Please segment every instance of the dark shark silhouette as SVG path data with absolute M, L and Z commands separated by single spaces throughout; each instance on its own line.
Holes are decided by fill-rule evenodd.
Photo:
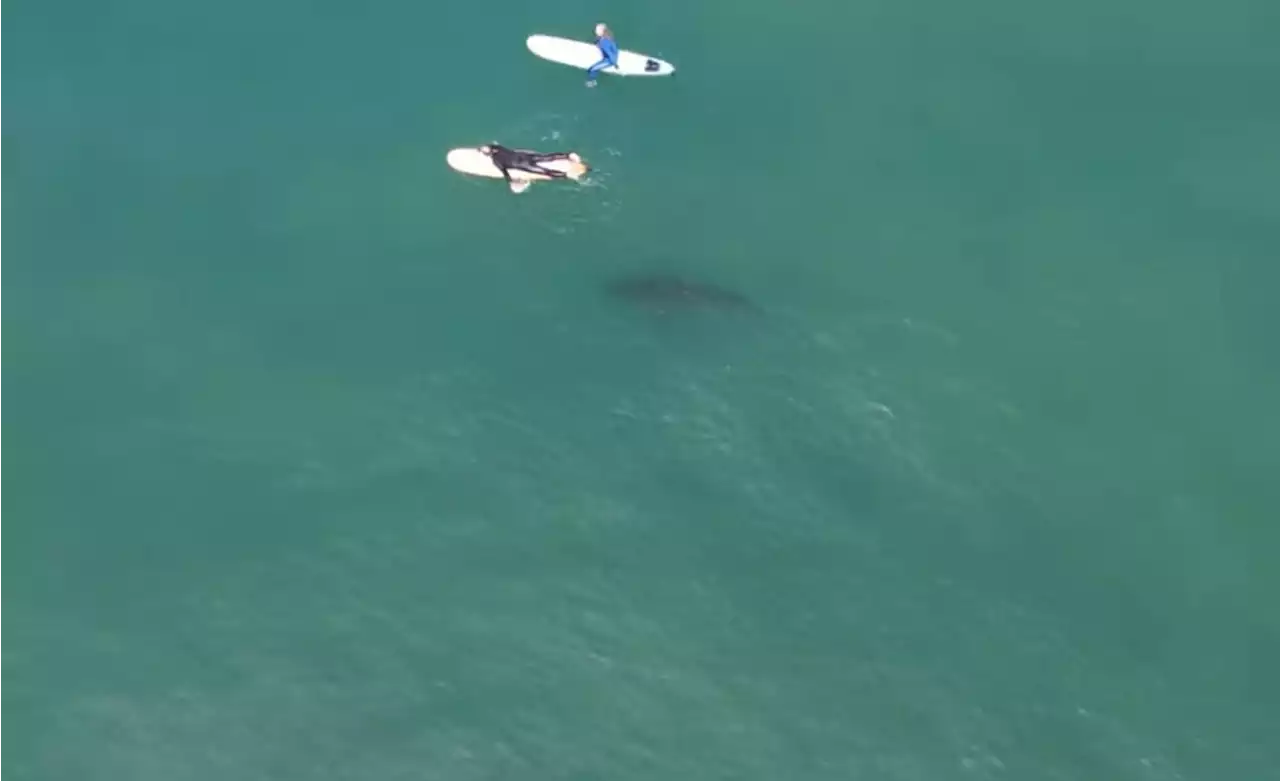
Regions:
M 681 308 L 710 308 L 728 310 L 757 311 L 755 304 L 739 293 L 707 283 L 696 282 L 665 274 L 652 274 L 628 277 L 615 280 L 607 284 L 605 289 L 612 296 L 663 310 Z

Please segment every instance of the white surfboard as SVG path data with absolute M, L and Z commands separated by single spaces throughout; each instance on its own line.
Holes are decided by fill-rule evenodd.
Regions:
M 465 174 L 490 178 L 502 178 L 502 171 L 478 148 L 457 148 L 447 152 L 446 163 L 455 170 Z M 576 161 L 568 159 L 548 161 L 541 164 L 548 169 L 562 171 L 572 180 L 579 180 L 589 172 L 589 166 L 580 159 Z M 526 171 L 510 170 L 513 192 L 524 192 L 534 181 L 550 181 L 553 177 Z
M 594 44 L 549 35 L 535 34 L 527 38 L 527 46 L 534 55 L 549 61 L 586 70 L 602 58 L 600 51 Z M 626 76 L 669 76 L 675 72 L 675 65 L 655 57 L 626 50 L 620 50 L 617 67 L 607 67 L 600 72 Z

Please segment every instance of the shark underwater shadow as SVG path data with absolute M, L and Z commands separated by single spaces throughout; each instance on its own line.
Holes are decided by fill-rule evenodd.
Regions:
M 740 293 L 712 284 L 695 281 L 668 274 L 644 274 L 613 279 L 604 286 L 605 292 L 613 298 L 628 302 L 660 314 L 679 311 L 706 310 L 759 314 L 763 311 L 752 301 Z

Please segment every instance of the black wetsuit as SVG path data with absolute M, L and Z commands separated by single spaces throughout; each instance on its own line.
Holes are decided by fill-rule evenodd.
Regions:
M 570 158 L 568 153 L 539 153 L 528 150 L 514 150 L 495 143 L 489 145 L 491 160 L 499 168 L 507 182 L 511 181 L 509 170 L 518 170 L 542 175 L 557 179 L 566 178 L 567 173 L 543 167 L 540 163 Z

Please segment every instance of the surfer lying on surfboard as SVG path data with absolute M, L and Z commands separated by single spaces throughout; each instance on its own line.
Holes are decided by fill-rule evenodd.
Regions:
M 590 67 L 587 72 L 587 87 L 594 87 L 596 83 L 596 77 L 600 70 L 606 67 L 618 67 L 619 48 L 613 38 L 613 34 L 604 23 L 599 23 L 595 26 L 596 44 L 602 55 L 602 59 Z
M 543 175 L 555 179 L 568 178 L 568 174 L 563 171 L 545 167 L 542 163 L 561 160 L 569 160 L 579 164 L 582 159 L 575 153 L 539 153 L 531 150 L 511 149 L 494 142 L 480 147 L 482 153 L 489 156 L 494 165 L 500 170 L 504 179 L 511 184 L 510 170 L 514 170 Z

